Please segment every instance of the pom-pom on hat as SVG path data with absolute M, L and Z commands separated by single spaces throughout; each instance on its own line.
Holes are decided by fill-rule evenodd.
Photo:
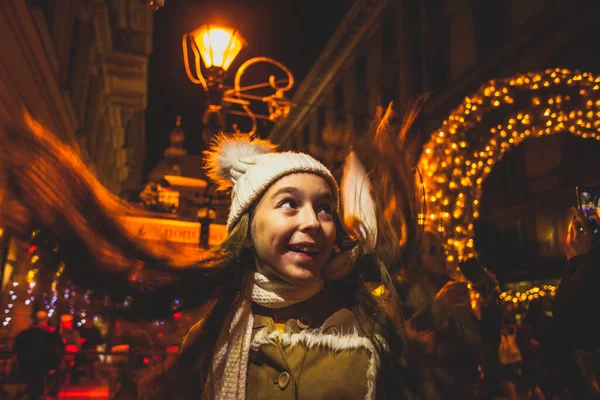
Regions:
M 228 232 L 232 229 L 243 214 L 264 192 L 269 186 L 282 177 L 295 173 L 313 173 L 325 179 L 331 187 L 336 205 L 338 201 L 338 185 L 330 171 L 322 164 L 307 154 L 294 152 L 275 152 L 276 147 L 273 143 L 244 134 L 219 134 L 213 139 L 209 149 L 204 152 L 205 167 L 209 178 L 218 185 L 218 190 L 232 189 L 232 200 L 227 223 Z

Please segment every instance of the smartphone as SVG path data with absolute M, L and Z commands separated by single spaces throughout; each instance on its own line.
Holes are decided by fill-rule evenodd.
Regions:
M 577 206 L 583 213 L 586 217 L 590 217 L 591 215 L 595 214 L 597 209 L 600 208 L 600 186 L 576 186 L 577 198 Z
M 594 233 L 598 233 L 598 226 L 592 216 L 597 213 L 598 208 L 600 208 L 600 186 L 576 186 L 577 202 L 577 207 L 581 210 L 585 217 L 589 219 L 593 224 L 591 224 L 594 228 Z

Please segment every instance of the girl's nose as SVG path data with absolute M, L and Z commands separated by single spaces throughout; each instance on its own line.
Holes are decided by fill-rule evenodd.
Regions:
M 317 215 L 315 211 L 312 207 L 305 207 L 300 214 L 300 226 L 302 230 L 314 230 L 320 228 L 320 222 Z

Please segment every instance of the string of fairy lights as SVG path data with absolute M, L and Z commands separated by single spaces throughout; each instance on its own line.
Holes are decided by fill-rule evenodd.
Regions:
M 33 306 L 34 302 L 41 309 L 46 310 L 50 318 L 57 312 L 59 305 L 63 306 L 64 311 L 68 311 L 73 316 L 76 312 L 75 301 L 78 295 L 74 286 L 70 284 L 63 288 L 59 288 L 59 280 L 64 269 L 64 265 L 61 263 L 49 288 L 40 288 L 37 281 L 39 271 L 36 265 L 40 258 L 36 253 L 37 246 L 31 245 L 28 250 L 30 268 L 25 276 L 15 277 L 9 286 L 10 287 L 6 304 L 4 307 L 2 325 L 4 327 L 8 327 L 13 319 L 13 311 L 16 307 L 18 301 L 23 301 L 25 306 Z M 79 307 L 78 313 L 82 317 L 80 324 L 85 323 L 86 307 L 90 305 L 89 293 L 87 291 L 83 296 L 83 307 Z
M 554 298 L 557 286 L 549 284 L 545 284 L 540 286 L 534 286 L 526 290 L 522 291 L 518 291 L 508 290 L 501 293 L 499 297 L 504 302 L 517 304 L 522 303 L 529 302 L 547 297 Z
M 12 313 L 19 298 L 19 294 L 20 288 L 24 286 L 26 287 L 25 294 L 22 300 L 25 306 L 31 306 L 36 301 L 36 297 L 34 293 L 37 283 L 36 281 L 30 278 L 35 275 L 35 270 L 30 270 L 27 275 L 27 280 L 26 285 L 22 285 L 19 281 L 15 280 L 9 285 L 10 289 L 8 293 L 8 299 L 3 312 L 3 317 L 2 326 L 7 327 L 11 322 L 13 318 Z M 56 303 L 58 296 L 56 292 L 53 292 L 51 300 L 47 300 L 47 295 L 44 291 L 42 295 L 44 307 L 50 318 L 56 310 Z
M 553 298 L 556 290 L 556 285 L 545 284 L 540 286 L 534 286 L 528 289 L 521 291 L 508 290 L 501 292 L 499 296 L 500 300 L 507 303 L 522 304 L 546 297 Z M 18 294 L 19 282 L 13 281 L 8 292 L 9 300 L 4 310 L 4 319 L 2 323 L 2 327 L 8 327 L 13 319 L 11 315 L 14 308 L 19 298 Z M 53 284 L 52 296 L 49 300 L 46 292 L 42 292 L 43 305 L 49 317 L 53 316 L 57 309 L 58 293 L 56 290 L 56 280 Z M 76 313 L 74 304 L 74 300 L 77 295 L 73 287 L 64 290 L 63 297 L 65 300 L 69 300 L 69 310 L 72 316 Z M 27 295 L 24 301 L 25 306 L 30 306 L 36 300 L 33 291 L 36 285 L 36 281 L 31 281 L 28 285 L 26 291 Z M 480 295 L 479 293 L 472 291 L 471 296 L 472 305 L 475 310 Z M 87 312 L 84 307 L 78 313 L 81 319 L 78 323 L 80 325 L 86 322 Z M 89 294 L 85 292 L 84 297 L 85 305 L 89 307 L 90 303 Z M 381 295 L 383 288 L 382 286 L 372 291 L 376 295 Z M 158 320 L 153 323 L 156 326 L 164 325 L 165 320 Z M 32 275 L 30 269 L 28 277 Z
M 479 216 L 482 184 L 494 166 L 506 152 L 526 139 L 566 132 L 585 138 L 600 140 L 600 78 L 586 72 L 582 73 L 557 68 L 538 73 L 529 73 L 506 79 L 491 80 L 461 103 L 432 135 L 425 145 L 418 164 L 422 173 L 425 190 L 426 210 L 418 218 L 429 229 L 439 231 L 443 237 L 448 262 L 453 266 L 477 255 L 474 244 L 474 222 Z
M 50 294 L 45 291 L 38 293 L 39 301 L 38 306 L 46 311 L 51 318 L 56 312 L 59 304 L 63 304 L 64 311 L 68 311 L 72 315 L 78 314 L 81 318 L 80 323 L 85 323 L 85 319 L 90 302 L 89 293 L 83 294 L 83 306 L 76 309 L 75 302 L 78 295 L 73 285 L 61 290 L 62 296 L 57 289 L 57 280 L 55 279 L 52 284 Z M 17 301 L 23 301 L 25 306 L 32 306 L 36 300 L 35 291 L 37 284 L 35 277 L 37 270 L 33 269 L 28 271 L 25 286 L 16 280 L 11 283 L 7 301 L 3 313 L 2 326 L 7 327 L 13 319 L 12 314 Z M 26 287 L 25 294 L 22 298 L 18 295 L 22 287 Z

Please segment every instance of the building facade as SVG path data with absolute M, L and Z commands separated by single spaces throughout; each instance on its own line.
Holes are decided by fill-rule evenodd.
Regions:
M 230 196 L 225 192 L 216 191 L 214 185 L 207 176 L 203 167 L 204 163 L 202 156 L 198 155 L 188 154 L 183 145 L 185 141 L 185 134 L 180 116 L 177 116 L 175 127 L 170 133 L 170 144 L 164 151 L 164 158 L 150 172 L 147 177 L 148 182 L 140 195 L 141 200 L 146 209 L 156 212 L 166 219 L 178 220 L 187 223 L 196 222 L 199 240 L 195 243 L 205 247 L 221 243 L 227 234 L 226 225 L 230 202 Z
M 378 106 L 394 101 L 401 106 L 407 103 L 415 93 L 419 93 L 422 89 L 411 77 L 414 59 L 405 55 L 415 39 L 403 33 L 403 19 L 417 12 L 416 2 L 403 2 L 396 0 L 359 0 L 353 5 L 305 78 L 300 84 L 292 100 L 294 105 L 288 118 L 274 128 L 269 136 L 283 147 L 311 152 L 330 165 L 339 160 L 339 152 L 329 152 L 324 144 L 332 141 L 333 131 L 356 137 L 364 133 L 373 117 Z
M 288 118 L 273 129 L 270 137 L 284 148 L 310 152 L 338 172 L 349 140 L 361 139 L 377 107 L 393 102 L 400 115 L 410 100 L 423 93 L 431 93 L 414 128 L 424 146 L 464 100 L 492 79 L 502 79 L 557 68 L 582 71 L 597 77 L 600 72 L 600 48 L 594 32 L 595 21 L 600 17 L 600 5 L 593 1 L 535 0 L 530 1 L 458 0 L 357 0 L 342 22 L 292 99 L 294 106 Z M 574 187 L 579 184 L 599 181 L 600 146 L 597 141 L 578 138 L 566 132 L 525 141 L 505 154 L 482 183 L 481 203 L 474 226 L 475 245 L 482 260 L 496 272 L 501 280 L 508 281 L 559 276 L 563 263 L 561 244 L 564 214 L 567 208 L 576 204 Z
M 0 3 L 0 122 L 21 123 L 25 112 L 29 114 L 66 143 L 79 147 L 81 153 L 104 185 L 116 195 L 141 190 L 145 143 L 145 124 L 144 114 L 147 102 L 147 78 L 148 58 L 152 51 L 153 21 L 153 9 L 148 1 L 134 0 L 7 0 Z M 32 312 L 32 297 L 31 275 L 34 261 L 27 253 L 27 244 L 13 240 L 0 251 L 8 254 L 4 267 L 2 301 L 4 312 L 0 327 L 1 337 L 10 337 L 29 325 Z
M 139 0 L 110 1 L 106 0 L 45 0 L 41 1 L 9 0 L 0 4 L 0 29 L 3 37 L 0 55 L 0 83 L 1 87 L 0 116 L 3 120 L 18 120 L 25 110 L 68 143 L 78 144 L 91 165 L 105 185 L 116 194 L 141 189 L 145 147 L 144 111 L 147 103 L 147 76 L 148 58 L 152 51 L 153 9 Z

